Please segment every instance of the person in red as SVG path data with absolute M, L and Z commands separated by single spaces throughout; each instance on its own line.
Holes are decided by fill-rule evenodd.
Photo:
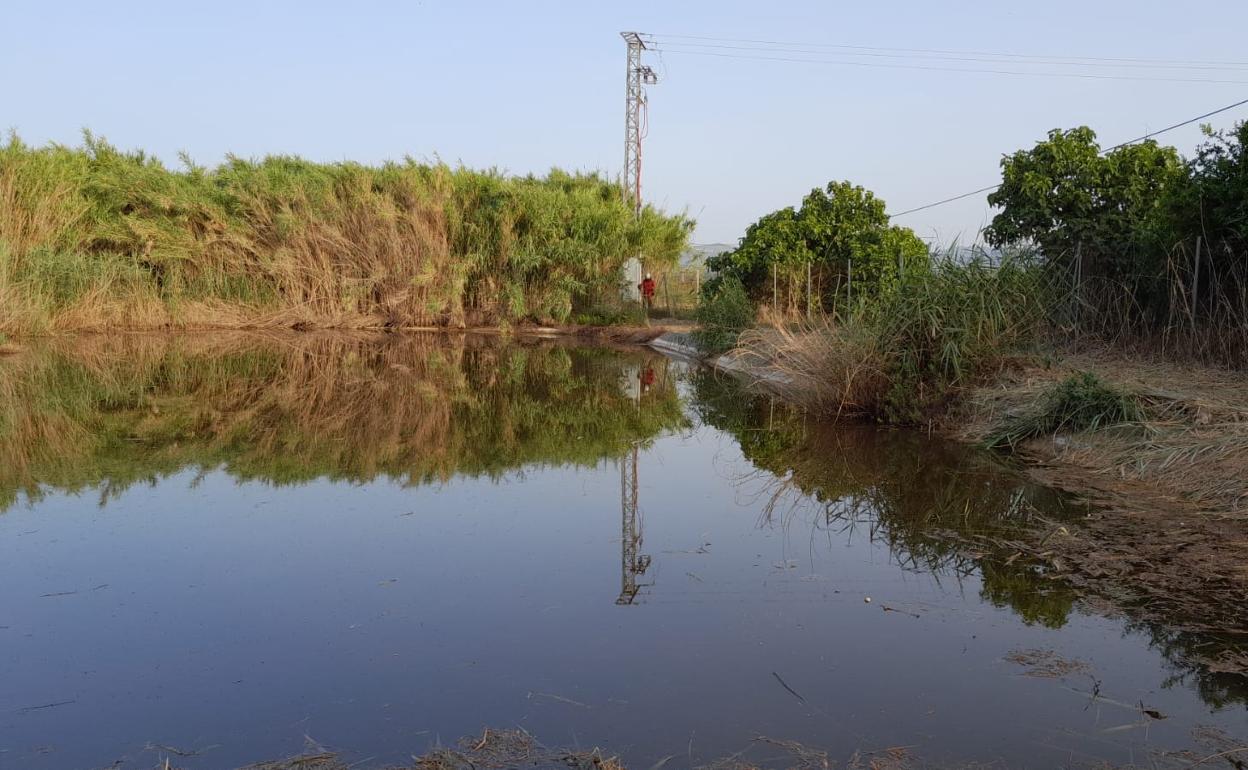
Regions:
M 646 273 L 645 277 L 639 286 L 641 293 L 644 308 L 649 309 L 652 307 L 656 288 L 656 284 L 650 273 Z
M 649 389 L 654 384 L 656 377 L 653 367 L 647 366 L 645 370 L 640 373 L 639 378 L 641 386 L 641 391 L 643 394 L 648 393 Z

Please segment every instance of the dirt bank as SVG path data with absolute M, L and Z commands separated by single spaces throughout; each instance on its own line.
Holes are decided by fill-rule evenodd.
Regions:
M 1128 609 L 1134 618 L 1162 622 L 1171 629 L 1225 636 L 1230 643 L 1196 657 L 1213 672 L 1248 673 L 1248 449 L 1248 375 L 1187 365 L 1144 361 L 1102 351 L 1064 353 L 1045 365 L 1022 366 L 970 391 L 942 426 L 960 438 L 980 442 L 1007 416 L 1028 408 L 1045 389 L 1076 372 L 1089 372 L 1141 400 L 1146 417 L 1141 423 L 1087 432 L 1028 440 L 1014 450 L 1033 476 L 1044 483 L 1079 494 L 1095 504 L 1092 513 L 1075 525 L 1042 528 L 1028 543 L 1010 545 L 1031 558 L 1045 562 L 1048 572 Z

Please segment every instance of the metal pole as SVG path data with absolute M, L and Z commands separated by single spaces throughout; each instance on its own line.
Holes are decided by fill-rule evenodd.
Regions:
M 1075 272 L 1075 288 L 1074 292 L 1075 304 L 1075 323 L 1078 331 L 1082 331 L 1083 300 L 1082 293 L 1082 246 L 1081 241 L 1077 242 Z
M 807 270 L 806 293 L 807 293 L 806 314 L 809 319 L 812 313 L 812 269 L 811 262 L 807 261 Z
M 1195 332 L 1197 323 L 1196 316 L 1199 293 L 1199 286 L 1201 262 L 1201 256 L 1202 236 L 1198 235 L 1196 239 L 1194 267 L 1193 272 L 1191 294 L 1191 320 L 1193 332 Z

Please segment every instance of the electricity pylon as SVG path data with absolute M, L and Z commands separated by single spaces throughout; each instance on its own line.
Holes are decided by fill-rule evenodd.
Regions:
M 620 32 L 627 45 L 625 131 L 625 151 L 623 177 L 623 186 L 625 202 L 632 207 L 636 217 L 640 215 L 642 204 L 641 190 L 642 176 L 642 143 L 646 133 L 647 100 L 645 86 L 657 84 L 657 75 L 652 68 L 642 63 L 642 53 L 647 47 L 638 32 Z M 640 299 L 638 285 L 641 279 L 641 261 L 639 255 L 627 262 L 624 269 L 624 283 L 627 296 L 632 299 Z

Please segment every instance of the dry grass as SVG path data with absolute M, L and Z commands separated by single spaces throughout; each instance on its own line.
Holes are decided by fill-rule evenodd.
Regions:
M 1091 372 L 1137 399 L 1145 415 L 1135 430 L 1107 430 L 1032 441 L 1020 449 L 1038 460 L 1081 468 L 1109 490 L 1118 492 L 1138 484 L 1205 511 L 1239 515 L 1248 503 L 1248 375 L 1218 369 L 1130 359 L 1103 350 L 1066 356 L 1060 363 L 1047 367 L 1034 366 L 1003 375 L 993 385 L 973 392 L 965 409 L 953 419 L 963 421 L 958 431 L 974 440 L 982 440 L 1013 415 L 1030 408 L 1054 384 L 1079 371 Z
M 1015 650 L 1006 655 L 1005 660 L 1010 663 L 1026 668 L 1024 675 L 1039 678 L 1060 678 L 1075 673 L 1081 673 L 1089 670 L 1087 663 L 1081 660 L 1064 658 L 1052 650 L 1033 649 L 1029 650 Z
M 880 412 L 889 384 L 886 358 L 871 336 L 841 324 L 830 315 L 790 325 L 772 317 L 764 317 L 764 326 L 743 333 L 735 350 L 727 354 L 746 371 L 756 373 L 759 381 L 794 402 L 827 411 L 837 416 L 856 417 L 872 416 Z
M 1073 371 L 1090 371 L 1119 389 L 1135 394 L 1145 413 L 1145 420 L 1129 429 L 1114 428 L 1025 441 L 1016 448 L 1040 482 L 1082 495 L 1096 504 L 1091 514 L 1068 526 L 1036 531 L 1035 543 L 1015 548 L 1046 564 L 1051 573 L 1094 595 L 1110 597 L 1114 606 L 1127 606 L 1142 621 L 1164 624 L 1179 640 L 1186 634 L 1247 635 L 1248 573 L 1243 558 L 1248 528 L 1248 375 L 1217 369 L 1138 360 L 1101 350 L 1072 354 L 1051 366 L 1019 369 L 972 393 L 961 410 L 947 419 L 949 428 L 972 440 L 982 440 L 1011 414 L 1028 409 L 1033 401 Z M 1248 672 L 1248 656 L 1214 647 L 1191 651 L 1187 658 L 1200 662 L 1206 675 Z

